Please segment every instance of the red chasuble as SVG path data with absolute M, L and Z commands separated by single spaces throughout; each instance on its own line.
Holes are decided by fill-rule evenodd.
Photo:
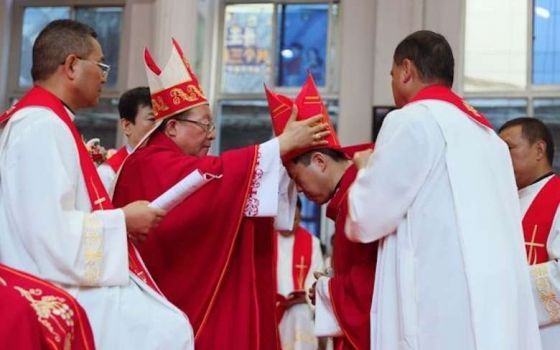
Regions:
M 332 261 L 334 275 L 329 282 L 329 290 L 334 312 L 338 322 L 344 334 L 344 337 L 334 338 L 335 349 L 352 349 L 365 350 L 370 349 L 370 313 L 373 291 L 377 256 L 378 242 L 374 242 L 366 244 L 351 242 L 346 236 L 344 229 L 348 213 L 348 190 L 357 175 L 357 169 L 353 164 L 346 171 L 340 181 L 339 187 L 327 207 L 327 216 L 335 222 L 335 237 Z
M 560 177 L 554 174 L 539 192 L 527 210 L 522 222 L 524 233 L 525 244 L 528 262 L 531 265 L 543 263 L 549 261 L 547 246 L 547 241 L 560 201 Z
M 138 246 L 140 252 L 148 268 L 165 295 L 188 315 L 195 333 L 195 348 L 200 349 L 277 349 L 279 345 L 276 325 L 275 308 L 276 285 L 275 238 L 271 218 L 248 218 L 243 215 L 253 183 L 260 179 L 254 174 L 259 152 L 256 146 L 249 147 L 223 153 L 220 157 L 197 157 L 185 155 L 174 142 L 161 132 L 155 132 L 145 147 L 139 149 L 129 156 L 124 164 L 117 182 L 114 197 L 115 205 L 124 205 L 138 199 L 153 200 L 195 169 L 224 176 L 210 182 L 169 212 L 159 227 L 151 232 L 146 241 Z
M 128 151 L 125 145 L 118 150 L 118 151 L 105 161 L 105 164 L 109 165 L 113 170 L 115 173 L 119 173 L 118 172 L 128 155 Z
M 0 349 L 34 350 L 38 349 L 61 350 L 65 349 L 82 350 L 95 350 L 94 340 L 89 322 L 86 313 L 73 297 L 63 290 L 45 281 L 33 276 L 0 264 L 0 316 L 2 320 L 0 324 Z
M 0 124 L 8 121 L 13 114 L 19 110 L 28 107 L 43 107 L 51 110 L 63 121 L 68 128 L 74 139 L 81 169 L 84 181 L 88 194 L 91 205 L 92 211 L 98 210 L 113 209 L 114 207 L 106 190 L 102 183 L 94 164 L 77 129 L 65 108 L 61 100 L 47 90 L 36 85 L 18 102 L 4 113 L 0 118 Z M 130 271 L 159 293 L 158 288 L 145 268 L 135 248 L 129 240 L 128 242 L 128 253 L 129 267 Z

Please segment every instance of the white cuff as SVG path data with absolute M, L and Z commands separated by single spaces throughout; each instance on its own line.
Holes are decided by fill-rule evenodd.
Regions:
M 90 214 L 91 218 L 101 223 L 102 231 L 101 236 L 92 235 L 89 244 L 92 248 L 98 245 L 98 249 L 100 262 L 96 285 L 105 286 L 113 286 L 117 285 L 124 286 L 128 285 L 129 281 L 128 247 L 126 227 L 124 212 L 120 209 L 97 211 Z M 89 231 L 84 231 L 87 237 Z M 90 220 L 86 219 L 86 223 Z M 86 224 L 83 228 L 86 229 Z
M 315 331 L 315 335 L 319 337 L 335 337 L 342 336 L 343 333 L 336 319 L 330 298 L 329 289 L 328 287 L 330 278 L 325 277 L 321 277 L 317 282 L 315 289 Z

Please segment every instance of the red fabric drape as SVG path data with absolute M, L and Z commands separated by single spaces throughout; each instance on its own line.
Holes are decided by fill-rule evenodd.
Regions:
M 109 165 L 113 170 L 116 174 L 118 172 L 124 161 L 128 155 L 128 151 L 125 145 L 118 150 L 118 151 L 105 161 L 105 164 Z
M 554 175 L 543 187 L 539 192 L 527 210 L 522 222 L 524 232 L 525 246 L 529 265 L 547 262 L 549 259 L 547 248 L 547 241 L 560 200 L 560 177 Z
M 63 290 L 47 282 L 29 274 L 10 268 L 4 265 L 0 265 L 0 313 L 2 320 L 0 324 L 0 349 L 10 349 L 33 350 L 38 349 L 61 350 L 70 348 L 74 350 L 95 350 L 94 339 L 89 322 L 85 312 L 75 299 Z
M 162 133 L 155 133 L 146 146 L 131 154 L 125 162 L 115 188 L 114 202 L 120 206 L 138 199 L 153 200 L 185 176 L 196 169 L 207 173 L 223 175 L 220 179 L 213 180 L 169 212 L 162 222 L 138 248 L 147 266 L 165 295 L 188 315 L 195 332 L 195 346 L 199 349 L 223 349 L 235 347 L 241 349 L 275 349 L 278 345 L 275 312 L 274 314 L 276 289 L 275 242 L 271 219 L 244 218 L 244 210 L 253 181 L 259 181 L 254 176 L 258 152 L 255 146 L 224 153 L 221 157 L 196 157 L 183 154 L 173 141 Z
M 334 339 L 336 349 L 351 349 L 366 350 L 370 349 L 370 311 L 373 293 L 378 244 L 377 242 L 365 244 L 352 242 L 347 239 L 344 229 L 348 211 L 348 190 L 357 175 L 357 168 L 353 165 L 347 169 L 340 182 L 339 188 L 331 200 L 327 208 L 327 216 L 335 221 L 335 237 L 332 261 L 334 276 L 329 282 L 329 290 L 334 311 L 338 322 L 345 336 Z

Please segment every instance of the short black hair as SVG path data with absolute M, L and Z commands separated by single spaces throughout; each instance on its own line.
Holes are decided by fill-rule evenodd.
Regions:
M 443 35 L 427 30 L 420 30 L 409 35 L 399 43 L 395 50 L 393 58 L 395 64 L 400 65 L 404 59 L 410 59 L 415 65 L 423 82 L 429 83 L 438 82 L 450 87 L 452 86 L 454 78 L 454 59 L 451 47 Z
M 65 19 L 50 22 L 39 34 L 34 43 L 32 51 L 32 63 L 31 74 L 33 81 L 38 81 L 48 79 L 66 59 L 68 55 L 73 54 L 79 57 L 84 58 L 88 56 L 94 48 L 90 39 L 96 39 L 97 35 L 94 29 L 83 23 L 73 20 Z
M 119 100 L 118 107 L 119 114 L 121 119 L 125 119 L 129 121 L 133 124 L 135 124 L 135 119 L 138 112 L 139 108 L 146 107 L 152 107 L 149 87 L 137 87 L 132 89 L 131 89 L 122 94 Z
M 540 120 L 536 118 L 526 117 L 520 117 L 509 121 L 502 125 L 497 133 L 500 133 L 506 129 L 517 126 L 521 126 L 522 135 L 531 145 L 540 140 L 544 141 L 546 145 L 547 158 L 551 166 L 553 164 L 554 156 L 554 143 L 552 135 L 548 127 Z
M 293 158 L 292 161 L 294 164 L 301 163 L 306 166 L 310 165 L 312 154 L 316 152 L 321 153 L 328 156 L 336 162 L 340 162 L 349 159 L 340 151 L 329 148 L 320 148 L 318 149 L 314 149 L 306 152 Z

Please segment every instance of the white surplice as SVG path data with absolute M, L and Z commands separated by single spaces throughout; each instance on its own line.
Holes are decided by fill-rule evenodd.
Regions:
M 519 206 L 511 162 L 507 147 L 494 132 L 475 123 L 456 107 L 443 101 L 425 100 L 412 103 L 387 115 L 376 143 L 376 147 L 365 168 L 360 170 L 349 194 L 350 215 L 346 231 L 350 239 L 363 242 L 380 241 L 371 319 L 371 348 L 378 350 L 418 349 L 443 350 L 539 350 L 541 346 L 524 249 Z
M 274 138 L 259 145 L 259 151 L 257 163 L 255 167 L 255 173 L 251 187 L 251 193 L 248 199 L 248 203 L 245 209 L 245 216 L 250 217 L 275 217 L 274 226 L 277 230 L 291 230 L 293 225 L 296 206 L 297 194 L 297 189 L 288 174 L 282 163 L 281 159 L 278 139 Z
M 533 289 L 533 294 L 537 311 L 537 315 L 540 327 L 542 344 L 544 350 L 556 350 L 560 348 L 560 268 L 558 260 L 560 257 L 560 210 L 557 209 L 547 241 L 546 246 L 549 258 L 548 262 L 532 265 L 530 266 L 531 278 Z M 544 186 L 552 177 L 552 175 L 520 190 L 519 194 L 521 210 L 522 215 L 525 215 L 529 207 L 537 195 Z
M 318 341 L 314 334 L 314 329 L 313 312 L 311 306 L 307 304 L 297 304 L 287 309 L 284 314 L 279 326 L 279 331 L 282 348 L 282 350 L 315 350 L 318 346 Z M 292 265 L 293 253 L 295 238 L 294 234 L 287 237 L 278 233 L 278 251 L 277 269 L 278 293 L 286 296 L 294 290 Z M 308 273 L 305 279 L 304 286 L 306 291 L 310 288 L 315 280 L 313 273 L 317 271 L 323 272 L 324 268 L 320 242 L 316 237 L 312 236 L 312 248 L 311 265 Z
M 129 272 L 127 244 L 124 215 L 121 209 L 92 212 L 90 202 L 81 169 L 75 142 L 68 127 L 50 109 L 29 107 L 16 112 L 1 132 L 0 141 L 0 262 L 43 278 L 62 287 L 75 297 L 85 309 L 92 327 L 97 349 L 193 349 L 194 341 L 192 329 L 186 316 L 177 308 L 135 276 Z

